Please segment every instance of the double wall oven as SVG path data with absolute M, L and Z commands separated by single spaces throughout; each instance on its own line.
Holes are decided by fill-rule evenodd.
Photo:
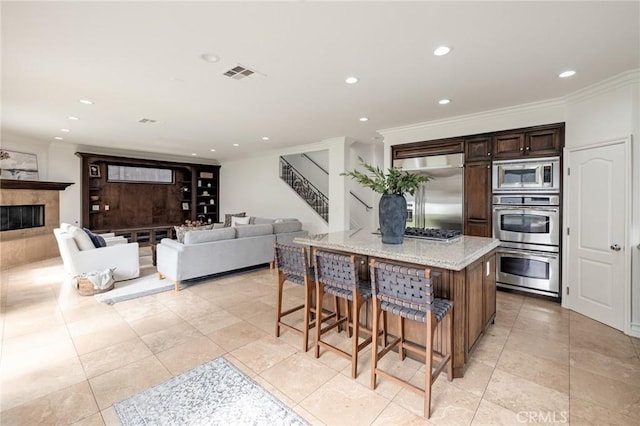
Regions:
M 494 161 L 493 180 L 493 235 L 502 241 L 497 253 L 497 284 L 501 287 L 558 298 L 560 286 L 560 239 L 561 219 L 560 210 L 559 159 L 556 157 L 513 162 Z

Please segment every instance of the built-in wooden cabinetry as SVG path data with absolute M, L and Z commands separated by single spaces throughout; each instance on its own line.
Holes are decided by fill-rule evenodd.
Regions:
M 495 160 L 524 158 L 533 157 L 560 156 L 562 147 L 564 124 L 553 124 L 553 125 L 533 127 L 525 130 L 512 131 L 496 134 L 493 143 L 493 156 Z
M 106 231 L 134 237 L 139 229 L 150 230 L 152 240 L 155 229 L 163 229 L 163 235 L 170 236 L 172 226 L 181 224 L 188 220 L 199 220 L 212 223 L 218 221 L 219 205 L 219 166 L 215 165 L 195 164 L 120 157 L 86 153 L 76 153 L 82 160 L 82 225 L 96 231 Z M 110 176 L 109 167 L 126 166 L 127 171 L 120 174 L 118 179 L 113 178 L 113 167 Z M 136 176 L 142 176 L 137 181 Z
M 466 292 L 467 312 L 466 325 L 467 329 L 465 335 L 467 340 L 465 346 L 468 352 L 472 351 L 479 338 L 485 331 L 487 326 L 494 321 L 496 312 L 496 292 L 495 269 L 495 252 L 492 252 L 467 267 L 466 272 L 467 294 Z
M 492 161 L 497 160 L 506 160 L 556 156 L 560 156 L 564 143 L 564 122 L 546 125 L 490 133 L 396 145 L 392 147 L 392 160 L 465 152 L 464 191 L 464 219 L 463 230 L 466 235 L 492 237 Z

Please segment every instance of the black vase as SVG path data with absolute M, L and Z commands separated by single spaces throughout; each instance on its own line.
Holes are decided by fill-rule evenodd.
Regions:
M 402 244 L 406 225 L 407 213 L 407 206 L 405 196 L 394 194 L 384 194 L 381 198 L 379 204 L 379 217 L 380 229 L 382 236 L 382 242 L 389 244 Z

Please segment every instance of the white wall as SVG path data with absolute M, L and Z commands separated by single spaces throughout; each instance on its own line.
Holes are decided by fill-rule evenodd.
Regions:
M 303 228 L 311 233 L 321 233 L 328 232 L 328 226 L 320 216 L 297 195 L 279 176 L 279 154 L 272 152 L 263 156 L 223 162 L 220 171 L 220 213 L 222 218 L 227 213 L 245 212 L 250 216 L 258 216 L 274 218 L 283 217 L 296 217 L 303 223 Z

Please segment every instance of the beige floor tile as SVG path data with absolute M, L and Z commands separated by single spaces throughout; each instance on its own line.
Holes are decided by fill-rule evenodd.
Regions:
M 127 365 L 99 376 L 89 379 L 94 395 L 100 409 L 106 408 L 112 405 L 116 402 L 120 401 L 167 380 L 171 377 L 170 373 L 160 362 L 154 355 Z
M 188 341 L 156 354 L 157 357 L 172 375 L 177 375 L 211 360 L 225 353 L 224 349 L 213 343 L 207 336 L 201 336 Z
M 512 332 L 524 332 L 549 341 L 567 342 L 569 335 L 569 321 L 565 320 L 549 321 L 536 319 L 529 316 L 522 316 L 522 310 L 521 310 L 517 320 L 513 325 Z
M 288 357 L 260 373 L 262 377 L 291 399 L 297 403 L 301 401 L 338 373 L 334 370 L 300 353 L 297 353 Z
M 63 325 L 48 326 L 45 322 L 38 331 L 9 338 L 5 337 L 2 343 L 2 363 L 17 361 L 19 364 L 32 363 L 40 365 L 42 364 L 41 354 L 46 353 L 50 359 L 67 358 L 76 356 L 75 348 L 67 330 Z
M 619 413 L 614 410 L 608 409 L 578 398 L 570 397 L 570 423 L 573 425 L 588 425 L 599 426 L 603 425 L 614 426 L 637 426 L 639 422 L 638 418 L 633 418 Z
M 212 332 L 206 336 L 209 337 L 217 344 L 224 348 L 227 351 L 231 351 L 245 345 L 266 335 L 265 332 L 254 326 L 244 321 L 242 321 Z
M 404 361 L 400 360 L 398 354 L 394 352 L 390 352 L 378 361 L 378 368 L 403 380 L 409 380 L 413 377 L 423 364 L 406 357 Z M 372 356 L 371 349 L 369 348 L 361 352 L 358 364 L 358 374 L 356 381 L 366 387 L 371 389 L 371 370 Z M 376 382 L 376 387 L 374 391 L 380 395 L 390 400 L 394 398 L 403 388 L 390 380 L 378 375 Z M 340 371 L 345 376 L 351 378 L 351 365 L 348 365 Z
M 167 307 L 161 303 L 152 295 L 147 297 L 137 298 L 117 303 L 113 305 L 115 310 L 120 314 L 122 318 L 129 322 L 141 319 L 167 310 Z
M 629 337 L 616 330 L 614 330 L 600 324 L 586 327 L 575 325 L 578 323 L 572 320 L 571 325 L 570 343 L 573 348 L 581 348 L 596 352 L 612 357 L 616 357 L 623 361 L 627 361 L 628 359 L 637 357 L 635 349 Z
M 99 412 L 87 380 L 31 401 L 9 410 L 0 413 L 3 425 L 64 425 L 73 423 Z
M 398 425 L 409 426 L 424 426 L 433 424 L 427 421 L 428 420 L 421 416 L 416 415 L 410 411 L 391 401 L 389 404 L 375 420 L 371 425 L 378 426 L 394 426 Z
M 561 363 L 540 358 L 525 352 L 504 349 L 496 367 L 496 368 L 502 371 L 515 375 L 533 382 L 556 390 L 563 393 L 569 393 L 569 366 L 568 362 Z
M 215 309 L 206 313 L 203 316 L 188 320 L 188 322 L 203 334 L 209 334 L 215 331 L 240 322 L 243 320 L 222 309 L 216 307 Z
M 491 367 L 495 367 L 497 363 L 501 353 L 505 345 L 501 343 L 495 343 L 485 339 L 481 339 L 474 350 L 471 356 L 475 361 L 479 361 Z
M 51 308 L 34 310 L 30 309 L 18 315 L 11 315 L 11 312 L 5 316 L 5 320 L 3 332 L 5 338 L 9 338 L 29 334 L 40 331 L 44 323 L 48 326 L 65 326 L 65 321 L 63 315 L 55 304 Z
M 569 358 L 569 341 L 563 342 L 555 341 L 551 344 L 545 339 L 526 332 L 512 331 L 509 336 L 504 348 L 506 350 L 514 350 L 530 354 L 537 357 L 557 362 L 562 364 L 568 362 Z
M 496 369 L 482 398 L 515 412 L 523 410 L 550 413 L 555 413 L 560 416 L 560 413 L 569 411 L 569 395 L 541 385 L 497 369 Z
M 474 426 L 512 426 L 518 424 L 530 424 L 534 422 L 529 421 L 528 413 L 525 414 L 521 413 L 519 418 L 518 413 L 517 413 L 484 399 L 480 403 L 480 404 L 471 424 Z
M 183 322 L 179 324 L 165 329 L 141 336 L 142 339 L 153 353 L 159 353 L 182 343 L 184 343 L 197 338 L 202 337 L 202 334 L 186 322 Z
M 184 320 L 168 309 L 155 314 L 151 315 L 135 320 L 128 321 L 131 328 L 135 331 L 138 336 L 142 336 L 166 329 L 184 323 Z
M 6 364 L 2 366 L 2 379 L 0 379 L 0 410 L 2 411 L 68 387 L 86 380 L 82 366 L 77 357 L 67 358 L 60 358 L 42 359 L 40 363 L 31 363 L 14 365 Z
M 98 412 L 81 420 L 72 424 L 72 426 L 104 426 L 105 424 L 101 415 L 100 412 Z
M 254 381 L 268 392 L 279 400 L 288 407 L 292 407 L 296 405 L 295 401 L 282 392 L 270 383 L 265 379 L 259 375 L 257 375 L 252 378 Z
M 273 306 L 257 301 L 248 298 L 242 303 L 231 306 L 227 309 L 230 313 L 236 316 L 245 320 L 256 315 L 266 313 L 271 313 L 273 318 L 275 318 L 275 310 Z
M 609 408 L 614 412 L 640 420 L 640 384 L 634 386 L 579 368 L 572 367 L 570 371 L 570 390 L 571 396 L 600 406 Z
M 390 401 L 365 387 L 339 373 L 323 385 L 300 403 L 300 406 L 324 423 L 332 425 L 369 425 L 384 410 Z
M 482 397 L 493 373 L 494 368 L 478 360 L 476 360 L 473 357 L 465 367 L 464 377 L 453 379 L 452 384 L 457 387 L 473 394 L 477 396 Z M 443 371 L 441 378 L 446 380 L 446 371 Z
M 275 331 L 276 316 L 276 312 L 274 309 L 269 311 L 260 313 L 254 316 L 246 317 L 246 321 L 255 326 L 261 329 L 266 333 L 274 335 Z M 298 327 L 297 321 L 290 321 L 289 319 L 285 319 L 286 323 L 291 324 Z M 285 331 L 285 329 L 281 327 L 281 333 Z M 299 329 L 302 328 L 300 323 Z M 299 337 L 302 339 L 302 336 Z
M 246 375 L 249 377 L 254 378 L 259 374 L 253 370 L 248 366 L 229 353 L 225 353 L 224 358 L 235 366 Z
M 128 364 L 153 355 L 153 354 L 147 346 L 140 338 L 136 338 L 120 343 L 89 353 L 80 356 L 80 360 L 84 368 L 86 376 L 89 378 L 97 376 Z
M 121 426 L 122 424 L 113 406 L 111 406 L 106 408 L 101 411 L 101 415 L 105 426 Z
M 92 352 L 138 337 L 137 335 L 126 322 L 113 325 L 106 325 L 95 332 L 91 332 L 74 337 L 73 340 L 78 354 L 83 355 Z
M 71 323 L 88 319 L 97 315 L 102 315 L 114 312 L 114 306 L 98 302 L 92 296 L 91 299 L 86 303 L 77 304 L 62 310 L 62 313 L 66 322 Z
M 97 333 L 115 326 L 128 324 L 115 310 L 98 315 L 92 316 L 73 322 L 67 323 L 67 327 L 71 336 L 75 338 L 83 335 Z
M 296 353 L 296 349 L 284 342 L 272 336 L 266 336 L 249 343 L 232 351 L 231 354 L 255 371 L 259 373 L 271 367 L 290 356 Z
M 640 386 L 640 360 L 636 357 L 632 357 L 624 361 L 619 358 L 606 355 L 579 347 L 570 349 L 570 363 L 571 367 L 580 369 L 590 371 L 596 374 L 620 381 L 630 385 Z
M 295 412 L 311 425 L 314 426 L 325 426 L 326 424 L 321 421 L 306 410 L 299 405 L 296 405 L 296 406 L 292 408 Z
M 205 299 L 195 296 L 187 303 L 183 302 L 169 305 L 169 309 L 183 319 L 189 321 L 206 315 L 220 308 Z

